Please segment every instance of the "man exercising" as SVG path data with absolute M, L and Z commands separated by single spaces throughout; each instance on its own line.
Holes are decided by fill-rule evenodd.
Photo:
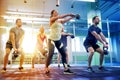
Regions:
M 24 59 L 24 54 L 22 49 L 22 45 L 24 33 L 23 29 L 20 27 L 22 27 L 22 23 L 21 19 L 17 19 L 16 22 L 16 26 L 10 29 L 9 36 L 9 38 L 6 44 L 6 53 L 4 57 L 4 66 L 1 72 L 6 72 L 6 68 L 8 61 L 8 57 L 13 47 L 14 51 L 14 54 L 21 54 L 20 59 L 19 70 L 22 71 L 23 71 L 23 67 L 22 67 Z
M 97 43 L 97 41 L 100 41 L 103 45 L 103 46 L 108 48 L 108 41 L 107 43 L 106 39 L 101 30 L 97 25 L 98 25 L 100 21 L 98 16 L 94 16 L 92 20 L 93 23 L 94 24 L 89 27 L 87 36 L 84 42 L 84 47 L 86 48 L 87 52 L 91 53 L 89 54 L 88 63 L 88 71 L 93 72 L 94 72 L 94 71 L 91 66 L 92 57 L 93 57 L 95 51 L 99 53 L 100 55 L 100 63 L 99 70 L 104 70 L 104 67 L 101 65 L 103 64 L 104 52 Z

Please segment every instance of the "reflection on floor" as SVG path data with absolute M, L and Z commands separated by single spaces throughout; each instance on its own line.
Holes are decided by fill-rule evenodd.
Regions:
M 6 72 L 4 73 L 0 73 L 0 80 L 120 80 L 120 67 L 106 67 L 107 71 L 99 71 L 97 66 L 94 66 L 95 73 L 88 72 L 86 69 L 88 67 L 84 66 L 81 66 L 71 65 L 71 70 L 76 74 L 68 75 L 63 74 L 63 67 L 62 65 L 59 69 L 57 66 L 58 65 L 51 65 L 50 67 L 50 71 L 51 71 L 49 75 L 44 74 L 44 65 L 40 64 L 39 65 L 35 65 L 35 69 L 31 69 L 31 65 L 24 65 L 25 70 L 24 72 L 20 72 L 17 68 L 18 68 L 18 65 L 12 65 L 12 67 L 10 66 L 8 66 L 8 68 Z M 1 66 L 0 69 L 2 68 Z

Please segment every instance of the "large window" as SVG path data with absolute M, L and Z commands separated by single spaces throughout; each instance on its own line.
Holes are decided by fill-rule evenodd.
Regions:
M 83 44 L 85 37 L 81 37 L 83 36 L 79 37 L 81 36 L 77 37 L 76 36 L 73 40 L 72 38 L 72 51 L 75 52 L 85 52 L 85 48 L 84 48 Z

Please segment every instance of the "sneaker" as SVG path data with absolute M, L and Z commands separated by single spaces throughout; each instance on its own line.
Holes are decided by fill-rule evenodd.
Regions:
M 1 70 L 1 74 L 2 73 L 6 72 L 6 68 L 4 68 Z
M 50 73 L 49 69 L 48 71 L 45 71 L 45 74 L 49 74 Z
M 67 66 L 70 68 L 71 66 L 68 64 Z
M 49 74 L 50 73 L 49 68 L 45 68 L 45 74 Z
M 34 68 L 34 66 L 31 67 Z
M 19 69 L 18 67 L 19 71 L 25 71 L 23 67 L 19 67 Z
M 87 68 L 88 72 L 96 72 L 91 68 L 93 67 L 89 67 Z
M 97 68 L 101 71 L 108 71 L 103 67 L 102 67 Z
M 75 74 L 69 69 L 65 70 L 64 69 L 64 74 Z
M 60 68 L 60 64 L 58 64 L 59 69 Z

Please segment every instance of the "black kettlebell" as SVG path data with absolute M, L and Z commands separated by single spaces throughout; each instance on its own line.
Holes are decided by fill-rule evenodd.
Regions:
M 12 59 L 16 59 L 19 55 L 19 53 L 14 51 L 13 54 Z
M 71 38 L 75 38 L 75 36 L 73 35 L 71 35 Z
M 75 15 L 76 19 L 80 20 L 78 19 L 80 19 L 80 15 L 78 14 Z
M 107 55 L 108 55 L 109 51 L 108 53 L 108 48 L 107 47 L 103 47 L 104 54 Z

